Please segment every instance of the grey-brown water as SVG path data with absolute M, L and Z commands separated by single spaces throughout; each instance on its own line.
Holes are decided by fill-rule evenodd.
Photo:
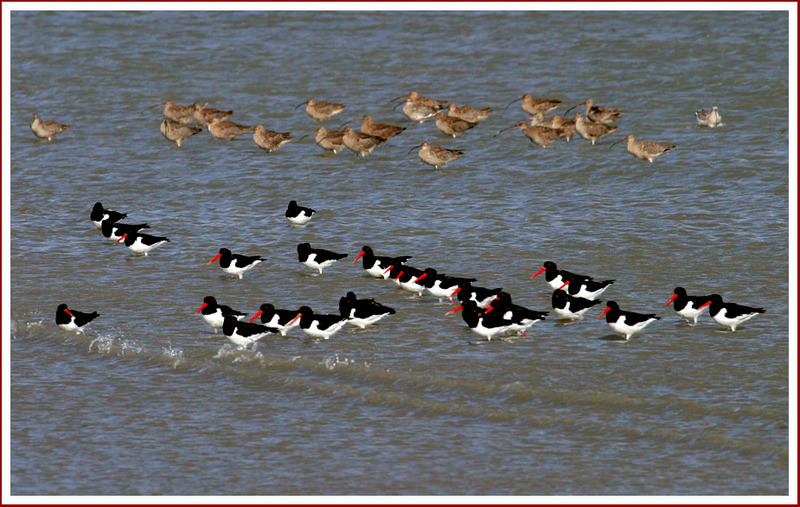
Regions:
M 15 12 L 11 14 L 10 322 L 4 320 L 11 370 L 11 495 L 787 495 L 789 491 L 789 25 L 787 12 L 500 12 Z M 412 266 L 477 278 L 479 286 L 504 287 L 518 304 L 549 311 L 551 290 L 541 277 L 529 278 L 548 259 L 571 271 L 617 280 L 605 295 L 624 309 L 661 315 L 661 319 L 627 342 L 618 340 L 596 311 L 568 326 L 551 315 L 522 337 L 481 346 L 459 316 L 443 316 L 453 305 L 403 292 L 390 282 L 369 278 L 353 259 L 364 244 L 385 255 L 413 255 Z M 206 295 L 252 315 L 261 303 L 333 313 L 348 290 L 396 308 L 396 314 L 365 330 L 345 329 L 326 341 L 313 341 L 295 328 L 286 338 L 268 338 L 254 350 L 238 350 L 194 313 Z M 624 110 L 619 131 L 593 145 L 579 137 L 541 149 L 515 130 L 494 134 L 528 116 L 512 100 L 526 93 L 565 101 L 555 114 L 585 100 Z M 205 130 L 178 148 L 160 135 L 161 108 L 145 108 L 168 100 L 235 111 L 229 121 L 293 134 L 293 141 L 274 153 L 263 152 L 247 133 L 234 142 L 215 139 Z M 409 128 L 365 157 L 323 152 L 309 135 L 317 126 L 297 104 L 310 98 L 346 104 L 345 112 L 322 124 L 331 129 L 364 115 Z M 455 140 L 438 132 L 433 121 L 411 123 L 389 101 L 410 91 L 463 105 L 494 108 L 487 119 Z M 768 309 L 733 334 L 705 315 L 691 328 L 665 304 L 678 284 L 693 294 L 721 293 L 727 300 Z M 97 200 L 172 240 L 144 258 L 104 239 L 88 218 Z M 207 263 L 223 247 L 269 259 L 238 280 Z M 319 276 L 296 261 L 299 242 L 350 254 Z M 67 334 L 54 325 L 55 308 L 59 303 L 102 314 L 82 335 Z M 651 164 L 637 159 L 613 142 L 627 135 L 677 146 Z M 436 171 L 408 151 L 422 142 L 464 150 L 464 156 Z M 29 128 L 32 113 L 72 126 L 49 143 L 38 140 Z M 282 214 L 292 198 L 319 211 L 306 227 L 290 227 Z M 718 105 L 725 125 L 714 129 L 698 127 L 693 111 Z

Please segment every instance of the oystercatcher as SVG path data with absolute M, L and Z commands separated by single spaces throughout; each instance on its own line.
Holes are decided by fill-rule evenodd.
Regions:
M 257 341 L 272 333 L 277 333 L 278 329 L 254 323 L 238 321 L 234 316 L 229 316 L 224 317 L 224 322 L 222 327 L 223 333 L 228 339 L 236 345 L 242 348 L 246 348 L 253 344 L 254 347 Z
M 574 275 L 566 281 L 559 289 L 563 289 L 567 286 L 567 291 L 569 295 L 586 299 L 595 300 L 601 296 L 615 280 L 596 281 L 589 277 L 580 277 Z
M 115 223 L 127 217 L 127 213 L 120 213 L 116 211 L 104 208 L 100 202 L 96 202 L 94 205 L 90 214 L 90 219 L 95 226 L 99 229 L 102 227 L 102 222 L 108 221 Z
M 738 326 L 754 317 L 760 313 L 765 313 L 765 308 L 751 307 L 733 303 L 725 303 L 719 294 L 708 295 L 708 301 L 699 308 L 709 307 L 709 312 L 713 319 L 721 325 L 729 328 L 733 332 Z
M 668 306 L 674 301 L 674 309 L 679 315 L 685 319 L 687 323 L 693 326 L 697 324 L 698 317 L 704 312 L 705 308 L 704 304 L 709 300 L 710 296 L 688 296 L 686 290 L 681 287 L 675 287 L 673 295 L 665 305 Z
M 296 317 L 289 323 L 292 324 L 298 319 L 301 329 L 309 336 L 316 338 L 328 339 L 339 330 L 347 323 L 347 319 L 340 315 L 326 314 L 315 314 L 309 306 L 301 306 Z
M 592 300 L 580 297 L 572 296 L 562 290 L 555 290 L 552 295 L 551 301 L 555 314 L 564 319 L 575 320 L 579 320 L 583 318 L 585 313 L 592 307 L 601 303 L 599 300 Z
M 472 331 L 481 336 L 485 337 L 487 341 L 491 341 L 494 336 L 508 331 L 515 323 L 504 318 L 500 313 L 488 312 L 485 309 L 478 307 L 474 300 L 469 300 L 444 314 L 450 315 L 460 310 L 462 311 L 462 317 L 464 321 Z
M 282 336 L 285 336 L 292 328 L 296 327 L 300 324 L 295 318 L 299 312 L 294 310 L 276 309 L 273 304 L 269 303 L 260 304 L 259 311 L 248 321 L 251 322 L 261 316 L 260 322 L 264 325 L 278 329 Z
M 200 313 L 205 321 L 210 325 L 216 334 L 223 326 L 225 317 L 231 316 L 240 321 L 247 314 L 236 310 L 228 306 L 218 304 L 214 296 L 206 296 L 203 300 L 202 306 L 196 310 L 195 314 Z
M 307 207 L 299 206 L 295 200 L 291 200 L 287 209 L 285 215 L 289 222 L 294 225 L 303 225 L 311 219 L 316 210 Z
M 531 279 L 537 276 L 543 272 L 545 273 L 545 279 L 550 286 L 555 290 L 560 289 L 568 279 L 573 277 L 584 278 L 589 278 L 582 275 L 578 275 L 565 270 L 559 270 L 555 262 L 549 261 L 545 261 L 542 268 L 540 269 L 530 277 Z
M 167 237 L 157 236 L 135 232 L 129 232 L 122 235 L 116 242 L 122 242 L 124 239 L 124 244 L 132 251 L 138 255 L 142 255 L 147 256 L 149 252 L 166 242 L 170 241 Z
M 632 335 L 643 330 L 647 325 L 661 318 L 653 314 L 644 314 L 620 310 L 618 304 L 614 301 L 607 301 L 605 310 L 597 317 L 600 318 L 604 315 L 609 326 L 616 332 L 625 336 L 625 340 L 629 340 Z
M 419 283 L 422 280 L 427 276 L 424 271 L 409 265 L 397 265 L 388 270 L 390 278 L 394 281 L 396 285 L 402 289 L 416 294 L 421 297 L 425 291 L 425 287 Z
M 68 309 L 67 304 L 61 304 L 57 307 L 56 318 L 56 324 L 61 328 L 67 331 L 71 331 L 79 333 L 84 333 L 83 328 L 90 322 L 100 315 L 96 311 L 88 313 Z
M 232 254 L 230 250 L 226 248 L 220 248 L 218 254 L 206 264 L 209 265 L 219 259 L 220 259 L 219 265 L 225 273 L 242 278 L 243 274 L 265 260 L 259 256 L 249 256 L 238 254 Z
M 341 259 L 347 257 L 347 254 L 340 254 L 328 250 L 312 248 L 309 243 L 301 243 L 297 245 L 298 258 L 299 262 L 311 268 L 319 271 L 319 274 L 322 274 L 323 269 L 331 265 Z
M 495 312 L 499 313 L 504 319 L 513 322 L 508 331 L 524 335 L 528 328 L 537 322 L 545 319 L 549 312 L 532 310 L 523 306 L 512 303 L 512 298 L 509 293 L 501 290 L 486 309 L 486 313 Z
M 459 288 L 454 293 L 457 297 L 459 301 L 463 303 L 469 300 L 476 302 L 477 306 L 484 308 L 504 289 L 500 288 L 491 289 L 477 286 L 475 286 L 471 282 L 459 284 Z
M 354 292 L 350 291 L 344 297 L 340 298 L 339 305 L 339 310 L 342 317 L 347 319 L 348 323 L 363 329 L 389 315 L 395 314 L 397 312 L 392 308 L 377 302 L 373 299 L 358 299 Z
M 473 278 L 457 277 L 447 275 L 442 273 L 438 273 L 435 269 L 429 267 L 424 270 L 425 278 L 419 283 L 426 288 L 429 294 L 438 298 L 440 303 L 445 297 L 452 303 L 452 298 L 459 289 L 459 285 L 471 283 L 478 280 Z
M 102 221 L 101 230 L 104 237 L 112 241 L 118 241 L 126 232 L 138 232 L 143 229 L 149 228 L 149 224 L 131 224 L 115 223 L 109 220 Z
M 413 256 L 398 256 L 394 257 L 386 256 L 376 256 L 370 246 L 364 245 L 362 250 L 353 261 L 354 263 L 363 257 L 362 264 L 363 269 L 373 277 L 386 279 L 390 276 L 388 270 L 395 266 L 401 265 L 408 261 Z

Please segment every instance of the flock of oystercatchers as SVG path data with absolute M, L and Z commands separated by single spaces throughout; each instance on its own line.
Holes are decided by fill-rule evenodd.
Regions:
M 545 319 L 549 312 L 533 310 L 512 302 L 512 296 L 500 288 L 487 288 L 474 285 L 475 278 L 448 276 L 431 267 L 420 269 L 407 264 L 411 256 L 379 256 L 366 244 L 352 262 L 361 260 L 364 271 L 373 278 L 393 281 L 399 288 L 420 296 L 428 294 L 442 301 L 459 302 L 446 316 L 461 311 L 463 320 L 471 330 L 484 338 L 470 343 L 488 342 L 497 337 L 511 334 L 524 335 L 533 324 Z M 269 303 L 262 304 L 255 316 L 244 322 L 246 314 L 219 303 L 214 296 L 206 296 L 197 311 L 217 334 L 220 329 L 231 342 L 240 347 L 255 347 L 259 340 L 271 334 L 279 333 L 284 336 L 294 327 L 299 327 L 309 336 L 316 339 L 328 339 L 348 323 L 363 329 L 397 312 L 392 308 L 370 299 L 359 298 L 351 290 L 339 300 L 339 314 L 320 314 L 305 305 L 296 310 L 278 309 Z M 591 308 L 601 304 L 599 298 L 616 280 L 599 280 L 560 269 L 555 262 L 547 261 L 530 278 L 544 274 L 544 279 L 553 291 L 551 300 L 554 313 L 564 320 L 581 320 Z M 672 304 L 675 311 L 690 325 L 695 325 L 699 316 L 708 308 L 713 320 L 731 330 L 766 310 L 722 301 L 721 295 L 689 296 L 683 287 L 676 287 L 666 306 Z M 137 255 L 146 255 L 155 248 L 170 240 L 165 237 L 141 233 L 149 224 L 126 224 L 121 221 L 128 215 L 104 207 L 97 201 L 90 214 L 90 219 L 108 240 L 122 242 Z M 609 299 L 598 318 L 604 317 L 610 328 L 628 340 L 661 317 L 655 315 L 622 310 L 615 301 Z M 233 253 L 226 247 L 207 263 L 219 262 L 219 266 L 227 274 L 239 278 L 265 260 L 261 257 Z M 314 247 L 308 243 L 299 243 L 297 249 L 299 262 L 321 274 L 325 269 L 348 255 Z M 82 333 L 85 326 L 99 316 L 98 312 L 87 313 L 69 309 L 65 303 L 57 307 L 56 324 L 64 330 Z M 291 225 L 305 224 L 316 211 L 291 201 L 284 215 Z
M 513 303 L 509 294 L 501 289 L 489 289 L 473 285 L 476 279 L 454 277 L 439 273 L 433 268 L 419 269 L 407 264 L 411 256 L 377 256 L 369 246 L 365 246 L 353 262 L 362 259 L 364 270 L 373 277 L 393 280 L 400 288 L 421 296 L 426 293 L 443 300 L 457 298 L 461 304 L 446 314 L 460 311 L 468 327 L 487 341 L 508 333 L 524 334 L 531 325 L 545 318 L 549 312 L 532 310 Z M 316 314 L 306 305 L 295 311 L 277 309 L 270 304 L 263 304 L 255 316 L 244 323 L 245 314 L 219 303 L 209 295 L 198 310 L 215 333 L 221 330 L 236 345 L 247 347 L 271 333 L 285 334 L 297 325 L 311 337 L 327 339 L 348 323 L 364 328 L 395 312 L 392 308 L 349 292 L 339 302 L 340 315 Z M 511 128 L 520 128 L 531 141 L 544 147 L 561 136 L 568 141 L 576 133 L 593 143 L 618 129 L 610 124 L 620 118 L 620 110 L 596 106 L 590 99 L 574 107 L 586 106 L 585 118 L 579 114 L 572 120 L 556 115 L 545 119 L 546 114 L 561 105 L 561 100 L 536 99 L 526 94 L 511 102 L 522 101 L 522 107 L 531 117 Z M 227 122 L 233 112 L 209 108 L 205 105 L 180 106 L 167 101 L 157 106 L 163 106 L 162 135 L 179 146 L 202 129 L 184 126 L 190 122 L 197 122 L 218 138 L 231 139 L 243 133 L 253 132 L 256 144 L 268 151 L 273 151 L 291 140 L 290 133 L 279 133 Z M 560 270 L 554 262 L 548 261 L 531 278 L 543 273 L 552 290 L 552 309 L 561 319 L 578 320 L 600 302 L 599 298 L 615 280 L 598 281 L 591 277 Z M 420 122 L 433 117 L 439 130 L 453 138 L 474 127 L 491 113 L 491 108 L 472 108 L 421 96 L 414 91 L 395 100 L 404 100 L 403 112 L 410 120 Z M 714 320 L 732 331 L 765 309 L 724 302 L 720 295 L 689 296 L 682 287 L 677 287 L 668 303 L 692 326 L 707 307 Z M 318 128 L 315 133 L 318 146 L 335 153 L 345 147 L 362 157 L 406 128 L 372 122 L 370 115 L 361 119 L 361 133 L 348 128 L 341 132 Z M 104 208 L 99 201 L 92 210 L 89 218 L 108 240 L 122 242 L 137 255 L 145 255 L 170 240 L 165 237 L 143 233 L 149 224 L 125 224 L 120 221 L 128 215 Z M 607 301 L 602 314 L 613 331 L 628 339 L 661 317 L 654 315 L 621 310 L 615 301 Z M 218 261 L 223 272 L 239 278 L 265 260 L 261 256 L 242 255 L 222 247 L 208 265 Z M 298 261 L 319 273 L 347 255 L 301 243 L 297 247 Z M 74 311 L 63 304 L 57 308 L 56 323 L 64 329 L 81 332 L 99 314 Z M 448 150 L 423 143 L 415 148 L 423 161 L 437 168 L 461 156 L 461 150 Z M 628 151 L 638 158 L 651 161 L 675 146 L 639 141 L 628 134 Z M 344 110 L 345 105 L 309 99 L 304 103 L 308 115 L 318 121 L 327 120 Z M 302 226 L 312 218 L 316 211 L 292 200 L 284 214 L 291 225 Z M 70 126 L 41 120 L 34 114 L 31 129 L 40 138 L 49 140 Z M 723 123 L 715 105 L 711 111 L 700 110 L 695 113 L 698 124 L 715 128 Z M 260 324 L 251 322 L 260 316 Z

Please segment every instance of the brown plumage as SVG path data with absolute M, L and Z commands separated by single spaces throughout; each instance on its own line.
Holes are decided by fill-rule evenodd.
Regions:
M 460 135 L 467 130 L 475 127 L 476 123 L 467 121 L 457 117 L 449 116 L 443 111 L 436 112 L 436 125 L 439 130 L 445 134 L 450 135 L 454 138 Z
M 208 127 L 209 122 L 214 119 L 222 121 L 226 120 L 232 116 L 233 111 L 226 111 L 218 109 L 209 108 L 196 102 L 193 105 L 193 117 L 201 126 Z
M 175 143 L 180 148 L 187 139 L 196 134 L 202 132 L 202 128 L 181 125 L 180 123 L 175 122 L 163 117 L 160 127 L 161 132 L 164 137 L 170 141 Z
M 406 99 L 403 109 L 403 113 L 412 121 L 421 122 L 432 117 L 441 109 L 447 106 L 448 102 L 426 97 L 419 96 L 417 92 L 413 91 L 406 96 L 398 97 L 398 99 L 402 98 Z
M 168 100 L 158 106 L 164 106 L 163 117 L 181 124 L 186 124 L 195 121 L 194 114 L 194 106 L 186 106 L 174 104 Z
M 52 121 L 44 121 L 40 120 L 37 114 L 33 114 L 32 118 L 31 129 L 34 134 L 39 138 L 51 141 L 54 136 L 59 133 L 69 129 L 70 125 L 62 124 Z
M 593 146 L 597 140 L 619 129 L 619 127 L 589 121 L 585 120 L 581 114 L 575 114 L 575 124 L 577 132 L 585 139 L 590 140 Z
M 291 141 L 291 132 L 281 133 L 265 129 L 263 126 L 259 125 L 254 128 L 254 136 L 253 136 L 255 144 L 268 152 L 272 152 Z
M 341 131 L 329 130 L 323 127 L 320 127 L 315 130 L 315 142 L 322 148 L 328 151 L 331 151 L 335 154 L 346 147 L 343 140 L 344 132 Z
M 407 128 L 403 127 L 388 124 L 378 123 L 374 122 L 371 116 L 366 115 L 361 119 L 362 123 L 360 130 L 363 133 L 387 139 L 387 140 L 399 134 Z
M 673 145 L 644 141 L 637 141 L 632 134 L 628 134 L 625 139 L 627 142 L 627 151 L 636 157 L 642 160 L 646 160 L 652 163 L 657 157 L 676 147 Z M 611 145 L 609 149 L 618 143 L 622 141 L 620 140 Z
M 208 131 L 215 137 L 221 139 L 232 140 L 239 135 L 254 132 L 253 127 L 237 124 L 233 122 L 223 121 L 213 118 L 208 125 Z
M 594 105 L 592 99 L 587 99 L 586 101 L 578 105 L 578 107 L 582 106 L 586 106 L 586 116 L 588 120 L 598 123 L 609 124 L 619 119 L 621 115 L 621 109 L 608 108 Z
M 562 101 L 554 99 L 534 98 L 529 94 L 524 94 L 523 96 L 510 102 L 506 107 L 517 101 L 522 101 L 522 109 L 526 112 L 531 115 L 538 113 L 546 114 L 561 105 Z
M 296 108 L 305 104 L 306 106 L 305 110 L 308 115 L 315 120 L 320 121 L 324 121 L 342 112 L 346 107 L 342 104 L 320 101 L 316 101 L 310 97 L 308 100 L 296 106 Z
M 492 108 L 474 108 L 467 106 L 458 106 L 454 103 L 450 103 L 448 106 L 448 115 L 454 117 L 474 123 L 477 123 L 487 118 L 492 111 Z
M 353 152 L 362 157 L 366 156 L 374 150 L 374 148 L 386 141 L 387 139 L 356 131 L 349 127 L 346 127 L 343 132 L 343 143 Z
M 523 121 L 515 125 L 502 130 L 520 129 L 530 141 L 544 148 L 553 143 L 561 134 L 560 129 L 555 129 L 545 126 L 536 125 L 532 126 Z
M 440 147 L 431 146 L 426 141 L 411 150 L 419 148 L 419 158 L 424 162 L 432 166 L 436 169 L 462 156 L 464 151 L 460 150 L 453 150 Z

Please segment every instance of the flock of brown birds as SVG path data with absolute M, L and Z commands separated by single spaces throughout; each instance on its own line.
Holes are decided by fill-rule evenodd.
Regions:
M 578 113 L 572 119 L 559 115 L 545 116 L 563 104 L 560 100 L 537 98 L 527 94 L 506 104 L 506 109 L 515 102 L 522 101 L 522 108 L 530 117 L 497 133 L 519 128 L 530 141 L 542 147 L 547 147 L 559 138 L 569 141 L 577 134 L 594 144 L 620 128 L 614 124 L 621 116 L 621 109 L 598 106 L 590 99 L 568 109 L 565 114 L 578 107 L 585 107 L 585 115 Z M 201 132 L 204 126 L 215 138 L 230 140 L 244 134 L 252 133 L 255 144 L 269 153 L 292 141 L 291 133 L 268 130 L 261 125 L 249 126 L 229 121 L 234 112 L 212 108 L 207 104 L 177 105 L 168 100 L 149 108 L 163 107 L 163 118 L 159 127 L 163 136 L 180 147 L 192 136 Z M 441 132 L 454 138 L 475 127 L 492 113 L 492 108 L 475 108 L 422 96 L 412 90 L 408 95 L 398 97 L 390 102 L 404 101 L 402 112 L 412 121 L 420 123 L 435 117 L 437 127 Z M 367 156 L 378 146 L 404 131 L 406 127 L 374 122 L 371 116 L 365 115 L 360 119 L 347 122 L 341 126 L 357 121 L 362 123 L 359 131 L 347 126 L 342 130 L 331 130 L 321 126 L 313 132 L 317 146 L 335 154 L 346 148 L 361 157 Z M 408 151 L 417 150 L 421 160 L 437 169 L 463 155 L 463 151 L 434 146 L 424 142 Z M 673 149 L 674 145 L 637 140 L 631 133 L 625 137 L 628 152 L 640 159 L 652 162 L 659 156 Z M 305 106 L 306 113 L 319 123 L 345 111 L 345 105 L 331 102 L 319 101 L 310 98 L 294 108 Z M 69 129 L 69 125 L 40 120 L 34 113 L 31 129 L 37 137 L 51 141 L 55 135 Z M 701 110 L 694 112 L 699 125 L 714 127 L 722 125 L 718 110 L 715 105 L 711 111 Z

